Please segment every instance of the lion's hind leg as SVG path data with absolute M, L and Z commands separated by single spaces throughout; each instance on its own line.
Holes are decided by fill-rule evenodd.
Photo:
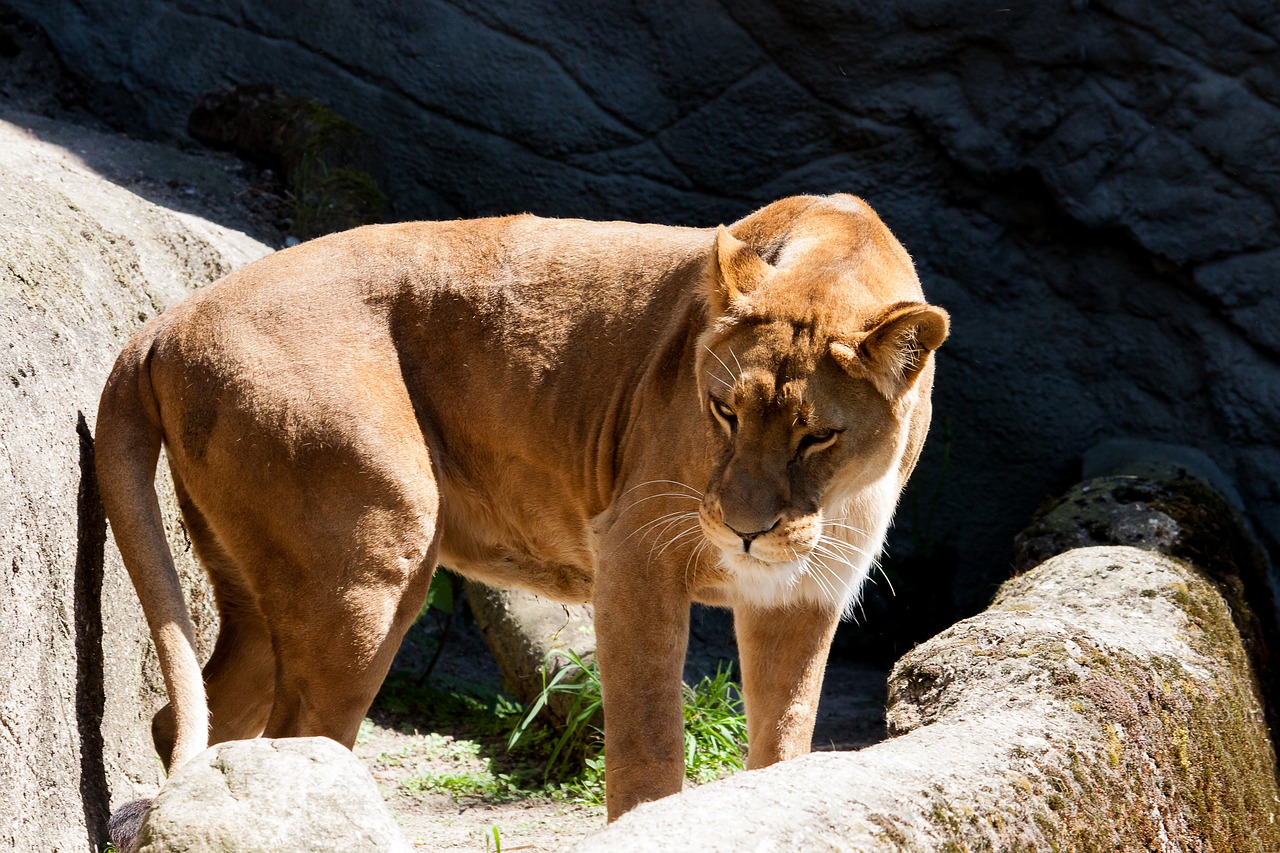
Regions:
M 263 732 L 274 701 L 275 665 L 270 633 L 252 592 L 246 584 L 243 570 L 220 544 L 204 516 L 187 495 L 180 478 L 175 473 L 174 484 L 184 522 L 194 550 L 212 585 L 219 614 L 219 629 L 213 652 L 202 670 L 210 713 L 210 744 L 256 737 Z M 167 704 L 153 718 L 152 731 L 157 750 L 167 764 L 175 734 L 172 708 Z
M 333 548 L 302 572 L 307 581 L 264 591 L 264 608 L 271 614 L 270 627 L 276 663 L 273 706 L 263 734 L 268 737 L 326 736 L 352 748 L 360 725 L 386 675 L 403 638 L 424 602 L 439 549 L 433 514 L 412 512 L 405 507 L 366 507 L 346 538 L 333 543 Z

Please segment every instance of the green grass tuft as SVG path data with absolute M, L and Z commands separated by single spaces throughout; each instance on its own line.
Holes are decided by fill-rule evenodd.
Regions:
M 572 663 L 557 670 L 514 728 L 508 740 L 509 750 L 545 750 L 547 755 L 543 781 L 549 793 L 561 795 L 576 802 L 599 804 L 604 801 L 604 738 L 600 724 L 603 702 L 598 667 L 594 659 L 586 660 L 569 650 L 548 655 L 545 671 L 554 656 L 563 656 Z M 684 737 L 686 774 L 693 783 L 708 783 L 745 767 L 746 725 L 740 688 L 731 678 L 732 666 L 718 667 L 714 677 L 705 677 L 695 686 L 684 685 L 683 695 Z M 573 697 L 564 727 L 555 735 L 535 726 L 535 721 L 553 694 L 567 694 Z

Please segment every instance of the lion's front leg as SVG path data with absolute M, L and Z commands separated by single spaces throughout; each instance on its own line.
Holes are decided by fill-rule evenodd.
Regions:
M 680 792 L 684 779 L 683 724 L 681 701 L 682 671 L 687 645 L 690 601 L 676 590 L 680 585 L 655 579 L 651 565 L 612 561 L 598 573 L 593 596 L 598 658 L 604 698 L 607 811 L 610 822 L 641 803 Z
M 741 663 L 748 728 L 748 769 L 755 769 L 808 753 L 810 749 L 827 657 L 839 618 L 839 611 L 813 606 L 770 609 L 743 605 L 734 610 L 735 629 Z

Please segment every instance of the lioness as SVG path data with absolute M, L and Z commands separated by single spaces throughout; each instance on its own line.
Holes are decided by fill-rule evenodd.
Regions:
M 105 509 L 154 636 L 171 703 L 153 721 L 156 748 L 172 769 L 215 742 L 248 737 L 326 735 L 350 747 L 439 563 L 486 584 L 523 587 L 565 602 L 593 602 L 606 707 L 607 802 L 609 818 L 683 787 L 681 679 L 691 601 L 732 608 L 741 658 L 752 769 L 808 752 L 831 635 L 880 551 L 899 492 L 918 458 L 929 423 L 933 352 L 948 334 L 948 314 L 925 303 L 908 254 L 863 200 L 838 196 L 786 198 L 718 230 L 515 217 L 363 227 L 278 252 L 209 286 L 146 325 L 126 346 L 105 385 L 97 421 L 97 470 Z M 216 647 L 201 676 L 188 614 L 165 538 L 152 479 L 163 444 L 193 548 L 210 575 L 222 620 Z

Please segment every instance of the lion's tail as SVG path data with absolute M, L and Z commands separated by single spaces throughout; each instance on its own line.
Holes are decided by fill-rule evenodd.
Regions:
M 157 328 L 153 326 L 132 338 L 118 359 L 105 385 L 98 411 L 95 442 L 96 472 L 103 504 L 126 567 L 138 595 L 154 641 L 176 724 L 176 736 L 171 756 L 164 756 L 171 772 L 207 747 L 209 715 L 201 670 L 195 650 L 194 630 L 166 537 L 154 481 L 162 440 L 159 409 L 151 383 L 150 359 Z

